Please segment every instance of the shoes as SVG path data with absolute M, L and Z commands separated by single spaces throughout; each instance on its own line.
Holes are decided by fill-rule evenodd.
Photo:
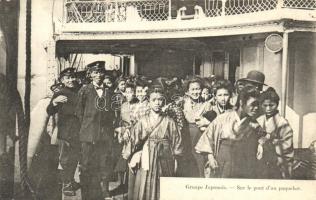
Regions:
M 79 183 L 75 181 L 74 181 L 72 182 L 71 182 L 73 190 L 76 191 L 81 188 L 81 187 L 80 183 Z
M 127 193 L 128 188 L 127 185 L 128 184 L 120 184 L 119 186 L 114 189 L 110 191 L 110 195 L 112 196 L 116 196 L 122 194 Z
M 76 194 L 74 190 L 73 191 L 73 187 L 71 183 L 63 183 L 63 186 L 62 191 L 65 196 L 75 196 Z
M 74 181 L 73 182 L 67 183 L 63 183 L 63 186 L 62 191 L 65 196 L 74 196 L 76 195 L 76 191 L 81 187 L 79 183 Z

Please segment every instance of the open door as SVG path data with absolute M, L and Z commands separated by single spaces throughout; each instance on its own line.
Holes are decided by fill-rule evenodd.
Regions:
M 213 52 L 212 56 L 213 60 L 213 75 L 215 75 L 217 77 L 224 78 L 225 76 L 225 52 Z

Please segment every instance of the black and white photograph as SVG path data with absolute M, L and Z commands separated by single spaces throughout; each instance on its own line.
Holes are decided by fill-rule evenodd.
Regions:
M 304 193 L 307 200 L 316 198 L 316 191 L 312 186 L 316 182 L 316 0 L 0 0 L 0 200 L 178 200 L 195 199 L 199 200 L 220 199 L 304 199 Z

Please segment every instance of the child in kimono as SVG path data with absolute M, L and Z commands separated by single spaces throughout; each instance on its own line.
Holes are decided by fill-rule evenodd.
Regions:
M 195 151 L 207 154 L 208 160 L 207 165 L 216 172 L 213 176 L 223 178 L 256 178 L 257 166 L 256 152 L 258 144 L 259 134 L 259 125 L 255 122 L 259 107 L 258 96 L 259 98 L 259 93 L 251 88 L 244 88 L 239 97 L 239 105 L 237 110 L 229 110 L 215 118 L 215 120 L 211 122 L 201 137 L 195 147 Z
M 273 178 L 279 174 L 284 178 L 290 178 L 292 173 L 292 166 L 294 158 L 293 139 L 293 131 L 287 120 L 279 114 L 278 107 L 280 98 L 276 92 L 273 88 L 269 88 L 261 94 L 261 107 L 265 114 L 259 117 L 257 120 L 260 125 L 265 131 L 267 135 L 259 140 L 259 149 L 262 147 L 263 151 L 262 155 L 258 155 L 260 159 L 261 156 L 264 161 L 265 159 L 266 169 L 273 168 L 273 164 L 277 166 L 276 172 L 268 172 L 270 177 L 265 178 Z
M 152 86 L 149 98 L 150 111 L 138 121 L 132 130 L 131 134 L 133 135 L 134 141 L 134 150 L 139 149 L 139 151 L 133 152 L 133 156 L 129 164 L 136 175 L 134 190 L 130 199 L 139 200 L 139 199 L 146 200 L 158 200 L 160 196 L 160 177 L 171 177 L 175 176 L 177 168 L 176 163 L 177 158 L 182 155 L 183 150 L 182 143 L 181 134 L 177 128 L 175 121 L 171 118 L 163 114 L 162 109 L 165 101 L 162 89 L 157 86 Z
M 131 115 L 134 109 L 136 101 L 135 94 L 135 88 L 133 84 L 126 84 L 126 87 L 124 95 L 124 102 L 121 106 L 120 112 L 121 116 L 120 120 L 119 127 L 115 129 L 115 132 L 117 136 L 118 142 L 120 143 L 121 147 L 121 153 L 119 157 L 118 161 L 115 167 L 115 172 L 119 173 L 118 174 L 120 184 L 118 188 L 118 189 L 122 189 L 125 190 L 127 185 L 126 184 L 126 180 L 123 178 L 126 177 L 127 167 L 127 159 L 129 155 L 131 150 L 131 146 L 129 145 L 130 139 L 131 141 L 130 134 L 130 130 L 132 126 Z
M 130 122 L 133 129 L 134 124 L 137 122 L 150 111 L 148 99 L 146 88 L 147 88 L 147 85 L 142 81 L 138 80 L 137 82 L 136 80 L 135 93 L 137 103 L 134 104 L 132 109 L 130 113 Z M 134 192 L 134 186 L 135 180 L 136 178 L 134 174 L 129 171 L 128 180 L 128 199 L 132 199 L 132 196 Z M 126 137 L 126 131 L 124 135 L 125 135 L 126 140 L 128 137 L 128 141 L 126 145 L 129 146 L 130 144 L 130 147 L 126 147 L 123 154 L 124 157 L 127 158 L 130 156 L 130 152 L 128 152 L 131 147 L 133 142 L 136 139 L 131 136 Z
M 135 109 L 133 110 L 131 118 L 132 122 L 136 122 L 138 120 L 147 113 L 149 109 L 148 100 L 147 89 L 145 88 L 148 88 L 146 84 L 145 83 L 141 81 L 137 81 L 136 84 L 135 91 L 135 95 L 138 101 L 135 105 Z

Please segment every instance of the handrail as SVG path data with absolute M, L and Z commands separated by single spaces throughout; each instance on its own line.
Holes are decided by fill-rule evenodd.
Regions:
M 172 20 L 171 9 L 175 7 L 177 1 L 165 0 L 65 0 L 64 7 L 65 5 L 64 23 L 105 23 L 116 22 L 139 21 L 161 21 Z M 207 17 L 219 17 L 235 15 L 240 15 L 250 13 L 254 13 L 285 8 L 300 9 L 316 9 L 316 0 L 205 0 L 203 6 L 203 2 L 199 5 L 204 11 L 203 15 Z

